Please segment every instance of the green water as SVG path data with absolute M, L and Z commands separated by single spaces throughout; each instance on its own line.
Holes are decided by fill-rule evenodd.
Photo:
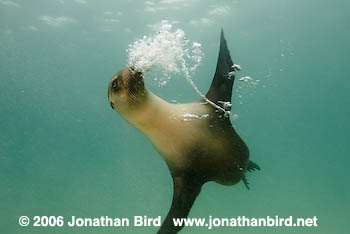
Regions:
M 62 227 L 22 227 L 17 223 L 20 216 L 98 217 L 103 216 L 131 218 L 136 215 L 146 215 L 150 217 L 165 216 L 170 206 L 172 193 L 171 178 L 166 165 L 145 137 L 127 123 L 110 108 L 107 98 L 107 85 L 112 76 L 126 65 L 128 45 L 152 32 L 149 26 L 166 19 L 176 27 L 183 29 L 191 40 L 200 41 L 205 56 L 194 77 L 196 84 L 205 93 L 211 81 L 216 66 L 220 27 L 224 29 L 233 60 L 243 68 L 236 77 L 248 76 L 261 81 L 257 86 L 236 82 L 233 97 L 233 112 L 240 117 L 232 123 L 250 148 L 251 158 L 261 166 L 262 170 L 248 175 L 252 190 L 247 191 L 242 183 L 230 188 L 212 183 L 206 184 L 191 211 L 190 217 L 235 217 L 239 216 L 256 217 L 276 216 L 285 217 L 318 217 L 318 227 L 227 227 L 208 230 L 204 227 L 185 228 L 181 233 L 328 233 L 343 234 L 348 233 L 350 200 L 349 173 L 349 122 L 350 118 L 349 72 L 350 36 L 349 1 L 342 0 L 328 1 L 323 0 L 295 1 L 278 0 L 162 1 L 92 1 L 0 0 L 0 234 L 41 233 L 156 233 L 157 227 L 136 228 L 132 227 L 117 228 L 87 227 L 78 228 Z M 146 85 L 156 94 L 169 101 L 187 102 L 199 98 L 181 76 L 171 80 L 164 88 L 150 81 Z

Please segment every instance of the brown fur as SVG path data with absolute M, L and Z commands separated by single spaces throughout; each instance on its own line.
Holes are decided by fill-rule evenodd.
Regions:
M 170 104 L 148 90 L 144 85 L 143 74 L 132 68 L 126 68 L 113 77 L 108 89 L 108 96 L 111 106 L 115 110 L 132 125 L 146 135 L 156 149 L 166 162 L 172 176 L 174 190 L 172 204 L 167 216 L 157 234 L 173 234 L 178 232 L 183 228 L 174 226 L 173 218 L 186 218 L 204 183 L 212 181 L 225 185 L 234 185 L 242 179 L 248 189 L 248 183 L 244 173 L 248 170 L 251 171 L 260 169 L 258 165 L 250 161 L 248 148 L 233 128 L 230 121 L 223 112 L 208 104 L 207 99 L 223 108 L 223 102 L 230 102 L 231 100 L 235 69 L 222 30 L 221 35 L 219 56 L 216 71 L 211 85 L 205 99 L 185 104 Z
M 144 85 L 142 74 L 137 73 L 130 68 L 126 68 L 115 76 L 110 83 L 108 95 L 110 102 L 114 106 L 116 111 L 132 125 L 145 134 L 166 162 L 174 180 L 174 190 L 182 190 L 177 188 L 178 184 L 189 183 L 192 190 L 186 190 L 189 195 L 193 200 L 187 199 L 191 207 L 202 186 L 206 181 L 213 181 L 225 185 L 232 185 L 238 183 L 242 178 L 247 167 L 249 157 L 248 149 L 244 143 L 232 127 L 229 121 L 223 119 L 222 114 L 217 112 L 215 108 L 208 104 L 203 100 L 186 104 L 172 104 L 165 101 L 148 90 Z M 112 87 L 113 82 L 118 82 L 119 87 L 116 92 Z M 176 233 L 178 229 L 171 231 L 161 231 L 158 233 Z M 177 216 L 178 208 L 174 208 L 172 217 Z M 174 200 L 178 192 L 174 192 Z M 182 207 L 183 212 L 187 210 L 187 208 Z M 169 226 L 166 230 L 173 230 Z M 184 184 L 179 187 L 186 187 Z M 179 180 L 183 182 L 175 183 Z

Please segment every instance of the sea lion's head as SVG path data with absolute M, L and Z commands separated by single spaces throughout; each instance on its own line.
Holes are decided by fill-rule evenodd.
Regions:
M 129 111 L 133 109 L 138 105 L 144 102 L 146 95 L 143 77 L 143 73 L 139 71 L 132 67 L 127 67 L 121 71 L 116 74 L 112 79 L 109 84 L 108 91 L 108 97 L 111 107 L 117 111 L 122 113 L 126 111 Z

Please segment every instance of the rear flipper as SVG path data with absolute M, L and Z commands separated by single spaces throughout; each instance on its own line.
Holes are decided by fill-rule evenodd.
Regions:
M 261 171 L 260 170 L 260 167 L 255 163 L 249 160 L 247 168 L 247 171 L 251 172 L 257 170 Z M 247 189 L 250 190 L 249 183 L 245 174 L 242 179 L 242 180 L 244 183 Z
M 242 180 L 244 183 L 244 184 L 248 190 L 250 190 L 249 183 L 247 179 L 245 174 L 244 173 Z
M 250 160 L 249 160 L 248 164 L 247 171 L 251 172 L 257 170 L 261 171 L 260 170 L 260 167 L 255 163 Z
M 182 177 L 173 177 L 174 186 L 173 199 L 172 204 L 167 216 L 159 230 L 156 234 L 175 234 L 179 232 L 184 226 L 174 226 L 173 219 L 187 218 L 187 217 L 193 204 L 201 189 L 202 183 L 193 182 L 190 178 Z

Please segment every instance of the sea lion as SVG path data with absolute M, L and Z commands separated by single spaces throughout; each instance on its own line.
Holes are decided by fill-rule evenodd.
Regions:
M 173 218 L 186 218 L 204 183 L 212 181 L 225 185 L 234 185 L 242 179 L 249 190 L 245 172 L 260 169 L 258 165 L 250 161 L 248 147 L 233 128 L 229 117 L 221 110 L 231 108 L 227 105 L 231 100 L 233 83 L 235 78 L 234 73 L 236 68 L 233 64 L 223 32 L 221 30 L 220 48 L 215 75 L 206 97 L 191 103 L 181 104 L 172 104 L 155 95 L 144 86 L 143 73 L 131 67 L 126 68 L 115 75 L 110 82 L 108 89 L 108 97 L 111 107 L 116 110 L 119 114 L 148 138 L 167 164 L 173 179 L 173 197 L 172 204 L 167 216 L 157 234 L 170 234 L 179 232 L 183 227 L 173 225 Z M 216 108 L 208 103 L 207 99 L 221 107 L 221 109 Z

